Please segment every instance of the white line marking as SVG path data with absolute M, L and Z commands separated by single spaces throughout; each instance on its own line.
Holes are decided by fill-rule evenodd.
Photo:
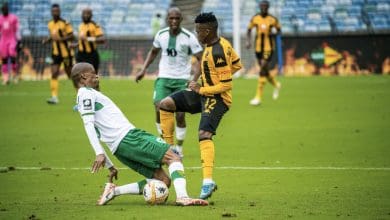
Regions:
M 221 167 L 215 167 L 215 169 L 232 170 L 347 170 L 368 171 L 390 171 L 390 167 L 242 167 L 236 166 L 225 166 Z M 89 170 L 92 168 L 84 167 L 29 167 L 11 167 L 11 171 L 12 169 L 19 170 Z M 201 167 L 185 167 L 185 169 L 201 169 Z M 0 167 L 0 170 L 10 170 L 10 167 Z M 129 169 L 129 168 L 120 167 L 119 170 L 124 170 Z

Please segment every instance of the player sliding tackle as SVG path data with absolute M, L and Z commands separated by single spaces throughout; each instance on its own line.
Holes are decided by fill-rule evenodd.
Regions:
M 135 127 L 128 120 L 117 106 L 106 96 L 94 89 L 99 86 L 99 78 L 91 64 L 85 63 L 78 63 L 72 68 L 71 77 L 77 90 L 77 107 L 84 123 L 85 129 L 91 145 L 95 151 L 96 157 L 92 167 L 92 173 L 98 172 L 100 168 L 106 166 L 109 170 L 109 181 L 106 185 L 103 193 L 101 197 L 98 201 L 98 205 L 105 205 L 116 196 L 127 194 L 141 194 L 144 186 L 150 178 L 161 180 L 169 187 L 172 180 L 177 195 L 176 204 L 185 206 L 196 205 L 208 205 L 207 201 L 200 199 L 193 199 L 188 196 L 186 188 L 186 180 L 184 174 L 184 168 L 182 163 L 180 157 L 171 150 L 169 145 L 153 135 Z M 117 179 L 118 172 L 100 144 L 99 137 L 102 142 L 106 143 L 111 152 L 124 164 L 147 178 L 138 182 L 118 187 L 112 183 L 113 178 Z M 169 177 L 161 167 L 162 163 L 168 165 Z

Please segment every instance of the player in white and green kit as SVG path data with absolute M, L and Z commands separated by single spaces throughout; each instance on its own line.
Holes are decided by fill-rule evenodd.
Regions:
M 84 123 L 85 129 L 91 145 L 95 152 L 96 158 L 92 167 L 92 173 L 97 172 L 102 166 L 106 166 L 110 172 L 109 181 L 106 185 L 103 194 L 99 200 L 97 205 L 104 205 L 116 196 L 124 194 L 140 194 L 148 180 L 152 178 L 161 180 L 169 187 L 172 180 L 177 195 L 176 204 L 181 205 L 208 205 L 207 201 L 198 199 L 189 198 L 186 189 L 186 180 L 184 176 L 184 168 L 179 156 L 169 149 L 169 145 L 165 143 L 162 139 L 135 127 L 128 120 L 117 106 L 106 96 L 97 90 L 99 83 L 99 78 L 91 64 L 85 63 L 79 63 L 73 66 L 71 73 L 72 80 L 77 90 L 77 107 Z M 118 171 L 110 160 L 100 142 L 105 142 L 112 154 L 116 156 L 122 163 L 144 176 L 148 179 L 122 186 L 116 186 L 112 183 L 113 177 L 117 178 Z M 161 167 L 162 163 L 168 165 L 169 177 Z
M 148 54 L 141 71 L 137 73 L 136 80 L 138 83 L 144 76 L 147 69 L 161 51 L 161 58 L 159 64 L 158 77 L 155 82 L 154 89 L 153 100 L 156 111 L 156 126 L 159 133 L 161 135 L 159 107 L 160 101 L 174 92 L 186 89 L 187 83 L 190 79 L 192 69 L 194 74 L 193 80 L 197 81 L 200 74 L 200 68 L 199 64 L 202 54 L 202 47 L 195 36 L 189 31 L 181 27 L 180 24 L 183 18 L 181 13 L 177 6 L 169 9 L 167 16 L 168 27 L 161 30 L 156 34 L 153 43 L 153 45 Z M 185 116 L 183 112 L 176 112 L 176 126 L 175 130 L 177 142 L 177 145 L 172 148 L 182 156 L 182 146 L 186 132 L 186 127 Z M 196 56 L 197 60 L 192 68 L 191 60 L 192 56 Z M 173 146 L 175 143 L 167 143 Z

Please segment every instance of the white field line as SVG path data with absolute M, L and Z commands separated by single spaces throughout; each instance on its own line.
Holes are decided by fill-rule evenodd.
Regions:
M 252 167 L 230 166 L 224 166 L 222 167 L 215 167 L 215 169 L 228 170 L 341 170 L 354 171 L 352 170 L 361 171 L 390 171 L 390 167 L 331 167 L 333 166 L 325 167 Z M 19 170 L 89 170 L 92 168 L 86 167 L 10 167 L 0 167 L 0 170 L 8 170 L 12 169 Z M 185 169 L 201 169 L 201 167 L 185 167 Z M 129 169 L 129 168 L 120 167 L 119 170 L 124 170 Z

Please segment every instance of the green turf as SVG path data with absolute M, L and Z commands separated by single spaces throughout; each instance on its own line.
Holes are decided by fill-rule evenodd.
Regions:
M 78 114 L 71 110 L 75 100 L 75 92 L 69 81 L 62 81 L 60 91 L 60 105 L 50 106 L 44 102 L 48 96 L 48 82 L 27 82 L 0 88 L 0 167 L 44 167 L 53 169 L 0 171 L 0 219 L 204 219 L 217 219 L 233 217 L 240 219 L 390 219 L 390 143 L 386 138 L 390 133 L 390 77 L 379 76 L 337 77 L 281 78 L 282 85 L 281 98 L 275 102 L 271 98 L 272 88 L 267 84 L 262 106 L 254 107 L 248 104 L 254 93 L 256 81 L 239 79 L 234 81 L 233 106 L 223 119 L 215 138 L 216 150 L 216 167 L 214 177 L 220 187 L 210 200 L 213 204 L 208 207 L 177 207 L 173 205 L 175 195 L 172 187 L 168 205 L 161 206 L 147 206 L 141 196 L 126 196 L 118 197 L 105 207 L 96 207 L 95 203 L 106 179 L 107 171 L 92 175 L 86 170 L 57 170 L 53 168 L 87 168 L 93 163 L 94 156 Z M 138 84 L 128 80 L 103 80 L 100 87 L 122 110 L 132 123 L 141 128 L 155 133 L 154 116 L 152 105 L 152 81 L 144 81 Z M 191 168 L 186 170 L 189 194 L 197 197 L 201 183 L 201 176 L 197 138 L 199 115 L 187 116 L 189 126 L 185 146 L 184 165 Z M 142 177 L 129 170 L 120 170 L 118 185 L 137 181 Z M 280 170 L 223 169 L 222 167 L 280 167 Z M 387 168 L 379 170 L 365 170 L 360 168 Z M 326 169 L 326 167 L 347 168 L 343 170 Z M 117 160 L 113 158 L 117 167 L 124 168 Z M 301 166 L 307 169 L 287 169 Z

